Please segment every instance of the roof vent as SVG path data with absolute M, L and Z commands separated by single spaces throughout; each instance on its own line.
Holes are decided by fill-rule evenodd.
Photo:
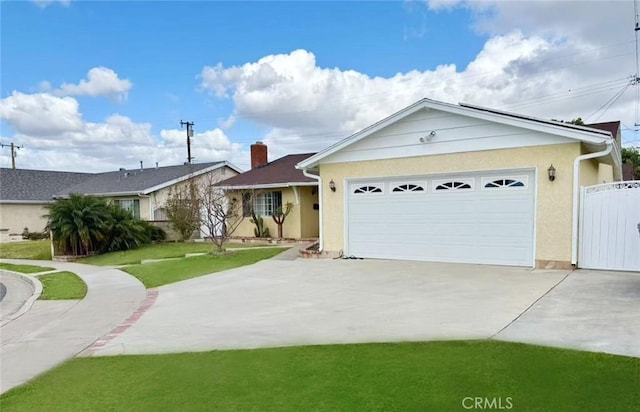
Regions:
M 122 167 L 118 170 L 122 172 L 126 171 L 126 169 Z

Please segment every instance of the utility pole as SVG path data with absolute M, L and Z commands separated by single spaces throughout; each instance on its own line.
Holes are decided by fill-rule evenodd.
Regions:
M 192 122 L 186 121 L 186 122 L 181 120 L 180 122 L 181 128 L 186 125 L 187 137 L 187 162 L 190 164 L 194 157 L 191 156 L 190 142 L 190 138 L 193 137 L 193 129 L 194 123 Z
M 16 169 L 15 156 L 16 158 L 16 150 L 24 148 L 24 146 L 20 146 L 16 145 L 12 142 L 13 143 L 7 144 L 0 143 L 0 148 L 10 147 L 11 154 L 12 168 L 12 169 Z

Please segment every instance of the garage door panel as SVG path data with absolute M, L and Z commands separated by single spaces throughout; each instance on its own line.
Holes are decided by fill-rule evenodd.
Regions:
M 379 181 L 375 184 L 382 189 L 382 193 L 355 194 L 351 188 L 367 185 L 365 181 L 349 184 L 350 192 L 347 199 L 347 236 L 346 253 L 360 257 L 503 264 L 530 266 L 533 260 L 533 212 L 534 206 L 533 173 L 530 171 L 524 187 L 502 189 L 498 188 L 483 189 L 480 183 L 483 176 L 450 177 L 450 180 L 463 179 L 473 188 L 465 190 L 434 191 L 395 193 L 390 190 L 399 183 Z M 426 188 L 437 187 L 430 184 L 429 176 L 425 176 Z

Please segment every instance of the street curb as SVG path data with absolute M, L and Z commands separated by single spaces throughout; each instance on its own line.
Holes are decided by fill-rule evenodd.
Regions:
M 28 276 L 18 272 L 2 269 L 6 272 L 17 277 L 21 281 L 28 284 L 33 290 L 32 294 L 25 302 L 19 310 L 10 315 L 8 319 L 0 321 L 0 327 L 2 327 L 17 319 L 23 315 L 30 310 L 34 302 L 39 298 L 42 293 L 43 287 L 41 282 L 34 276 Z

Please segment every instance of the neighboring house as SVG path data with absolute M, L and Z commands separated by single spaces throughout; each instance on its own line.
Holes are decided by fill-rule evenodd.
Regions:
M 237 174 L 242 171 L 227 162 L 206 163 L 127 170 L 123 169 L 118 171 L 101 173 L 75 173 L 14 169 L 0 169 L 0 227 L 12 233 L 21 233 L 25 225 L 31 231 L 42 231 L 46 224 L 46 219 L 42 216 L 47 213 L 45 206 L 58 198 L 64 198 L 73 193 L 104 197 L 116 202 L 122 207 L 133 212 L 136 217 L 149 221 L 166 221 L 164 206 L 171 189 L 194 179 L 211 179 L 216 182 Z
M 43 216 L 48 212 L 45 206 L 50 203 L 55 195 L 66 188 L 91 178 L 94 174 L 86 173 L 81 173 L 50 171 L 0 168 L 0 229 L 8 229 L 10 234 L 21 234 L 26 226 L 30 232 L 39 232 L 44 230 L 47 222 Z
M 577 262 L 578 199 L 580 186 L 621 180 L 621 164 L 618 122 L 582 127 L 463 104 L 455 105 L 424 99 L 300 162 L 296 167 L 310 174 L 317 175 L 320 182 L 320 249 L 328 253 L 359 257 L 492 264 L 537 267 L 570 267 Z
M 242 202 L 244 218 L 233 235 L 239 237 L 254 237 L 254 230 L 255 226 L 251 221 L 251 208 L 255 211 L 256 215 L 261 216 L 272 237 L 277 237 L 277 226 L 271 216 L 279 206 L 283 206 L 290 202 L 293 206 L 283 225 L 283 238 L 316 238 L 319 233 L 319 223 L 318 184 L 316 180 L 303 175 L 302 171 L 296 169 L 295 165 L 313 155 L 313 153 L 289 155 L 268 163 L 267 146 L 260 142 L 251 145 L 251 170 L 221 182 L 217 186 L 228 191 L 230 197 Z
M 623 176 L 622 180 L 627 181 L 631 181 L 635 180 L 635 168 L 633 164 L 628 163 L 622 165 L 622 172 Z

